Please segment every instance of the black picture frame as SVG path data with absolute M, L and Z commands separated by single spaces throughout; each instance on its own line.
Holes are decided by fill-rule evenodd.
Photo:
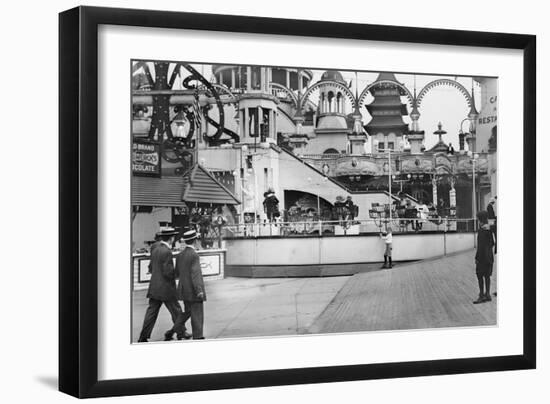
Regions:
M 59 19 L 59 218 L 59 390 L 80 398 L 299 384 L 510 370 L 535 368 L 536 364 L 536 159 L 536 36 L 527 35 L 328 22 L 144 10 L 79 7 L 60 13 Z M 523 353 L 519 355 L 475 358 L 291 369 L 98 381 L 98 167 L 98 27 L 102 24 L 164 28 L 203 30 L 384 41 L 395 42 L 519 49 L 523 51 L 524 68 L 523 89 L 524 205 L 530 207 L 523 212 L 524 227 L 523 246 L 524 255 L 523 280 Z

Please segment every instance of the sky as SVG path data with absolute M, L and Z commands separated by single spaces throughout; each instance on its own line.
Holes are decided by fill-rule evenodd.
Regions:
M 470 110 L 464 97 L 458 90 L 449 86 L 439 86 L 434 88 L 424 97 L 419 111 L 421 115 L 419 121 L 420 129 L 425 131 L 425 147 L 429 148 L 438 142 L 438 136 L 432 133 L 437 130 L 437 126 L 440 121 L 443 128 L 448 133 L 442 137 L 445 143 L 451 143 L 458 148 L 458 135 L 462 123 L 464 132 L 468 130 L 468 122 L 461 123 L 467 116 Z M 475 103 L 479 113 L 481 109 L 480 88 L 478 83 L 473 81 L 471 77 L 459 77 L 448 75 L 425 75 L 405 74 L 399 73 L 394 75 L 398 81 L 406 86 L 412 94 L 416 82 L 417 94 L 427 84 L 435 79 L 445 78 L 455 80 L 462 84 L 465 88 L 471 91 L 473 83 Z M 339 70 L 347 83 L 352 82 L 351 89 L 354 94 L 357 86 L 358 94 L 369 84 L 377 79 L 379 72 L 357 72 L 357 79 L 355 72 Z M 207 79 L 211 79 L 212 71 L 211 65 L 192 64 L 194 68 L 203 74 Z M 324 70 L 310 70 L 314 73 L 311 83 L 319 81 Z M 363 123 L 367 124 L 371 118 L 364 106 L 360 109 L 363 116 Z M 317 104 L 317 93 L 313 92 L 310 100 Z M 410 114 L 410 107 L 407 102 L 407 98 L 403 96 L 401 101 L 407 105 Z M 411 120 L 408 116 L 402 117 L 406 123 L 410 124 Z M 364 104 L 370 103 L 373 98 L 369 95 Z M 349 103 L 346 107 L 347 113 L 352 111 Z

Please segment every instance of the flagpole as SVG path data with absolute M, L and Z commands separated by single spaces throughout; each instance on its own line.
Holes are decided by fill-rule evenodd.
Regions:
M 198 162 L 198 145 L 201 134 L 202 125 L 202 121 L 200 113 L 200 109 L 199 96 L 198 87 L 195 92 L 195 104 L 194 113 L 196 114 L 195 118 L 196 134 L 194 149 L 194 160 L 197 164 Z

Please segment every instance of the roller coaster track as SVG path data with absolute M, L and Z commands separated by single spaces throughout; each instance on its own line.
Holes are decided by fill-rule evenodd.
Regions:
M 239 135 L 233 131 L 225 127 L 222 127 L 221 129 L 223 133 L 224 133 L 228 135 L 238 143 L 240 139 Z M 226 142 L 225 141 L 224 139 L 214 139 L 213 136 L 212 137 L 208 137 L 209 145 L 212 146 L 217 146 Z M 218 133 L 220 129 L 220 124 L 211 118 L 206 114 L 204 116 L 206 121 L 211 125 L 218 129 Z
M 240 140 L 239 136 L 234 132 L 224 127 L 225 115 L 223 105 L 218 92 L 214 86 L 195 69 L 189 64 L 183 64 L 183 67 L 191 73 L 191 76 L 187 77 L 182 83 L 186 88 L 198 89 L 198 86 L 193 86 L 188 82 L 195 80 L 200 82 L 214 98 L 219 112 L 219 121 L 217 122 L 208 116 L 207 108 L 203 108 L 204 115 L 206 121 L 217 129 L 216 133 L 211 136 L 206 137 L 210 146 L 220 145 L 226 141 L 220 138 L 224 133 L 228 135 L 238 143 Z

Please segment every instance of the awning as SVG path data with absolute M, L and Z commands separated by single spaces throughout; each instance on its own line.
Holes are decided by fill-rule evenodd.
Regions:
M 166 176 L 161 178 L 132 176 L 131 196 L 132 205 L 145 206 L 170 207 L 181 207 L 190 202 L 196 203 L 227 204 L 235 205 L 241 203 L 238 199 L 202 166 L 198 165 L 189 172 L 183 176 Z
M 187 202 L 207 203 L 218 204 L 226 204 L 233 205 L 240 204 L 240 202 L 234 195 L 201 165 L 197 165 L 191 172 L 191 174 L 185 177 L 186 182 L 183 196 L 183 200 Z
M 132 176 L 131 197 L 132 205 L 166 207 L 180 207 L 185 206 L 182 196 L 184 189 L 185 181 L 184 177 L 178 176 L 168 176 L 161 178 Z

